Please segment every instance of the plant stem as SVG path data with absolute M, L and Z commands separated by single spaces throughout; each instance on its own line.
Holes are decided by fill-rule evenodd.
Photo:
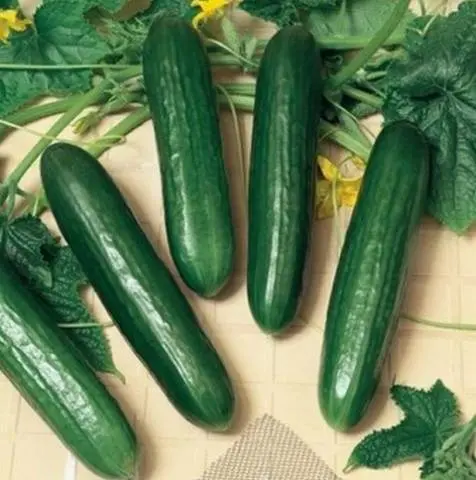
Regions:
M 148 107 L 144 106 L 136 109 L 126 117 L 104 134 L 102 138 L 107 140 L 107 142 L 98 142 L 94 143 L 87 148 L 88 152 L 95 157 L 98 158 L 105 152 L 122 141 L 126 135 L 141 125 L 150 118 L 150 113 Z M 44 190 L 42 187 L 35 198 L 35 202 L 31 206 L 27 208 L 26 213 L 31 211 L 32 215 L 38 216 L 42 214 L 44 210 L 48 208 L 48 205 Z
M 348 85 L 344 85 L 342 88 L 343 93 L 352 98 L 359 101 L 376 108 L 381 110 L 384 102 L 380 98 L 375 95 L 366 92 L 357 88 Z
M 239 52 L 236 52 L 231 48 L 225 44 L 215 39 L 211 38 L 207 38 L 206 42 L 212 45 L 214 45 L 220 48 L 236 58 L 243 66 L 245 64 L 249 67 L 253 68 L 257 68 L 258 64 L 240 54 Z
M 52 143 L 52 139 L 56 137 L 86 108 L 98 102 L 114 82 L 124 81 L 137 75 L 137 69 L 134 67 L 123 71 L 104 79 L 76 102 L 54 123 L 46 133 L 44 138 L 40 139 L 32 149 L 16 167 L 10 175 L 6 179 L 0 191 L 0 204 L 4 203 L 6 194 L 12 186 L 16 186 L 24 175 L 36 160 L 46 147 Z
M 236 109 L 245 112 L 249 113 L 253 113 L 254 109 L 254 97 L 248 96 L 244 96 L 229 94 L 227 98 L 224 94 L 218 94 L 218 100 L 220 105 L 225 107 L 229 107 L 229 101 L 231 100 Z
M 269 42 L 269 39 L 258 39 L 257 46 L 257 50 L 264 50 Z
M 212 66 L 217 67 L 236 67 L 242 69 L 244 68 L 243 62 L 235 57 L 228 54 L 218 53 L 210 53 L 209 58 Z M 247 64 L 247 71 L 254 71 L 258 67 L 252 67 Z
M 131 68 L 137 68 L 137 65 L 115 64 L 58 64 L 54 65 L 46 64 L 20 64 L 0 63 L 0 70 L 20 70 L 22 71 L 29 70 L 33 71 L 38 70 L 83 70 L 90 69 L 113 70 L 123 70 Z
M 460 437 L 461 446 L 461 450 L 465 450 L 468 446 L 468 444 L 474 434 L 474 430 L 476 429 L 476 416 L 473 416 L 471 420 L 465 425 L 461 433 L 461 439 Z
M 345 130 L 363 145 L 371 149 L 372 143 L 364 133 L 358 119 L 346 109 L 339 103 L 329 100 L 332 105 L 336 108 L 339 121 L 343 128 Z
M 46 64 L 20 64 L 0 63 L 0 70 L 42 71 L 49 70 L 67 71 L 68 70 L 85 70 L 89 69 L 102 70 L 125 70 L 133 68 L 139 70 L 143 69 L 141 65 L 112 64 L 58 64 L 54 65 Z M 248 67 L 257 68 L 258 64 L 248 59 L 221 42 L 208 38 L 207 42 L 214 45 L 227 52 L 227 54 L 210 53 L 210 57 L 213 58 L 222 65 L 238 65 L 243 66 L 245 63 Z M 266 39 L 265 44 L 268 43 Z
M 387 75 L 387 71 L 381 70 L 382 71 L 378 71 L 370 73 L 366 75 L 365 80 L 367 80 L 369 82 L 376 80 L 378 80 L 386 76 Z
M 367 46 L 372 39 L 372 36 L 350 36 L 346 37 L 334 36 L 329 36 L 327 37 L 322 37 L 317 39 L 317 42 L 321 50 L 345 51 L 362 49 Z M 398 32 L 391 35 L 380 45 L 383 46 L 394 46 L 403 44 L 405 37 L 404 32 Z
M 346 131 L 326 121 L 321 119 L 320 126 L 320 136 L 327 138 L 343 148 L 355 154 L 360 158 L 365 161 L 367 160 L 370 154 L 370 148 L 363 144 Z M 253 113 L 254 109 L 254 97 L 248 96 L 233 95 L 229 94 L 227 98 L 222 94 L 218 95 L 218 100 L 221 106 L 227 107 L 229 103 L 229 99 L 232 101 L 236 109 L 250 113 Z
M 414 323 L 436 328 L 458 331 L 476 331 L 476 325 L 471 324 L 455 323 L 439 322 L 423 319 L 406 314 L 401 314 L 400 316 L 405 319 Z
M 421 16 L 426 16 L 427 13 L 426 8 L 425 1 L 423 0 L 418 0 L 418 2 L 420 10 Z
M 101 121 L 109 115 L 123 112 L 128 107 L 135 103 L 140 103 L 144 100 L 142 94 L 135 92 L 126 92 L 116 97 L 112 97 L 99 108 L 78 119 L 74 124 L 74 132 L 80 135 L 84 135 L 99 125 Z
M 371 148 L 363 144 L 349 133 L 342 129 L 326 121 L 321 119 L 320 124 L 320 136 L 330 140 L 350 152 L 353 153 L 366 162 L 370 154 Z
M 327 36 L 318 37 L 317 42 L 321 50 L 345 51 L 354 50 L 359 50 L 365 47 L 372 40 L 373 36 L 348 36 L 331 35 Z M 381 44 L 386 47 L 399 45 L 403 44 L 405 37 L 405 32 L 402 31 L 394 32 Z M 266 46 L 269 41 L 268 39 L 258 39 L 257 51 L 262 51 Z
M 220 83 L 220 87 L 224 89 L 228 94 L 233 95 L 245 96 L 254 97 L 256 92 L 256 84 L 251 82 L 247 83 Z
M 44 104 L 25 107 L 3 119 L 8 123 L 22 126 L 39 120 L 48 117 L 63 113 L 73 107 L 85 94 L 76 94 L 71 96 Z M 241 66 L 240 62 L 233 58 L 226 55 L 218 54 L 211 57 L 216 66 Z M 0 123 L 0 140 L 4 138 L 14 127 Z M 233 91 L 239 94 L 247 94 L 246 87 L 243 91 L 241 86 Z M 108 95 L 106 94 L 96 103 L 102 103 L 106 100 Z
M 0 120 L 4 120 L 12 124 L 22 126 L 47 117 L 63 113 L 72 107 L 84 94 L 77 94 L 60 100 L 56 100 L 48 103 L 24 108 Z M 0 123 L 0 139 L 1 139 L 14 128 Z
M 31 209 L 31 214 L 34 216 L 38 217 L 42 215 L 42 213 L 46 211 L 49 207 L 48 201 L 46 197 L 45 193 L 43 189 L 41 189 L 40 193 L 37 195 Z
M 126 135 L 150 119 L 150 112 L 148 106 L 144 106 L 136 109 L 108 131 L 102 137 L 110 139 L 106 142 L 100 143 L 99 142 L 86 149 L 97 158 L 101 156 L 106 151 L 123 140 Z
M 217 85 L 217 87 L 228 101 L 228 105 L 232 116 L 235 133 L 237 144 L 237 151 L 239 159 L 243 184 L 243 194 L 244 208 L 246 213 L 247 207 L 247 186 L 248 184 L 246 170 L 246 164 L 243 145 L 243 140 L 242 135 L 240 129 L 240 125 L 239 120 L 235 106 L 230 95 L 226 89 L 222 85 Z
M 356 72 L 366 64 L 389 37 L 399 24 L 406 13 L 408 12 L 410 0 L 399 0 L 395 6 L 390 17 L 367 45 L 362 50 L 359 54 L 355 57 L 335 75 L 329 78 L 328 83 L 328 88 L 332 90 L 336 89 L 352 78 Z

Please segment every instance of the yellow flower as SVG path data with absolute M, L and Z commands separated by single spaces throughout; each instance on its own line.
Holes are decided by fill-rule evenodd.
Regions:
M 32 22 L 30 20 L 26 19 L 20 17 L 18 10 L 11 9 L 5 10 L 0 9 L 0 41 L 6 43 L 8 40 L 11 31 L 21 32 L 25 31 Z
M 223 14 L 223 9 L 227 6 L 233 2 L 233 0 L 193 0 L 191 4 L 192 7 L 197 7 L 201 10 L 193 19 L 192 23 L 194 28 L 198 28 L 199 24 L 204 21 L 212 17 Z
M 358 195 L 362 179 L 362 176 L 350 178 L 344 177 L 336 166 L 326 158 L 322 156 L 318 156 L 318 162 L 323 178 L 318 180 L 317 185 L 317 217 L 320 219 L 331 217 L 335 214 L 335 208 L 339 208 L 343 206 L 352 207 L 355 205 Z M 365 166 L 362 160 L 356 157 L 350 158 L 356 168 L 363 170 Z

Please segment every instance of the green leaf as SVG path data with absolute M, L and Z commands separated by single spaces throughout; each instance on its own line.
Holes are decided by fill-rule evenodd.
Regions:
M 72 324 L 76 323 L 87 324 L 97 323 L 85 306 L 80 294 L 81 290 L 88 285 L 88 281 L 74 255 L 69 247 L 57 247 L 57 250 L 50 263 L 53 279 L 53 284 L 50 288 L 45 285 L 34 288 L 38 294 L 56 313 L 61 322 Z M 116 374 L 117 370 L 113 362 L 110 346 L 102 328 L 69 328 L 64 331 L 77 346 L 94 370 L 102 372 Z
M 159 14 L 177 15 L 190 21 L 199 10 L 195 7 L 191 7 L 191 0 L 152 0 L 150 7 L 138 16 L 139 19 L 150 19 Z
M 104 8 L 116 10 L 124 1 L 108 0 L 104 2 L 97 0 L 45 0 L 42 6 L 37 9 L 34 18 L 34 28 L 29 28 L 24 32 L 15 32 L 11 35 L 8 43 L 0 43 L 0 64 L 35 65 L 93 64 L 98 62 L 110 51 L 106 42 L 92 26 L 84 18 L 85 13 L 98 3 Z M 87 69 L 81 70 L 10 70 L 2 68 L 0 78 L 0 117 L 12 112 L 28 101 L 47 94 L 60 95 L 88 90 L 91 82 L 91 71 Z
M 401 423 L 391 428 L 373 432 L 362 440 L 354 449 L 350 456 L 346 470 L 348 471 L 360 466 L 364 466 L 374 469 L 383 469 L 404 461 L 418 458 L 423 459 L 430 459 L 434 452 L 440 448 L 447 439 L 457 431 L 459 423 L 460 414 L 457 402 L 453 393 L 445 387 L 441 381 L 437 381 L 428 391 L 420 390 L 405 386 L 394 385 L 391 389 L 391 396 L 395 403 L 401 408 L 405 415 Z
M 119 22 L 109 19 L 102 19 L 102 24 L 107 33 L 104 38 L 108 45 L 111 54 L 105 57 L 106 61 L 111 63 L 132 64 L 140 63 L 142 59 L 142 51 L 143 43 L 148 33 L 151 24 L 155 17 L 159 15 L 176 15 L 190 22 L 199 10 L 198 8 L 190 6 L 192 0 L 152 0 L 147 8 L 128 20 Z
M 234 52 L 240 53 L 242 48 L 242 40 L 241 36 L 237 30 L 235 24 L 226 16 L 224 16 L 221 21 L 221 27 L 226 45 L 230 47 Z
M 252 35 L 247 35 L 244 37 L 243 44 L 243 53 L 245 57 L 249 60 L 252 60 L 257 48 L 258 44 L 258 38 Z
M 305 23 L 318 41 L 323 38 L 334 39 L 336 49 L 340 44 L 344 47 L 353 48 L 353 45 L 364 47 L 373 37 L 391 15 L 395 5 L 395 0 L 346 0 L 341 4 L 330 8 L 313 10 Z M 385 43 L 387 45 L 403 42 L 406 28 L 410 22 L 415 16 L 409 11 L 399 26 Z
M 476 430 L 476 416 L 462 428 L 445 441 L 441 448 L 434 453 L 432 460 L 432 466 L 431 471 L 428 467 L 422 473 L 422 478 L 429 480 L 471 480 L 476 478 L 476 462 L 474 456 L 474 447 L 473 443 Z
M 0 0 L 0 9 L 16 9 L 18 6 L 18 1 L 16 0 Z
M 416 124 L 423 130 L 432 146 L 432 162 L 428 208 L 430 214 L 457 233 L 463 233 L 476 221 L 476 143 L 474 139 L 476 128 L 476 71 L 473 66 L 476 59 L 476 2 L 463 2 L 456 12 L 447 17 L 423 18 L 415 20 L 409 30 L 405 44 L 406 58 L 393 64 L 387 75 L 387 97 L 383 110 L 386 122 L 402 119 L 406 119 Z
M 272 22 L 281 27 L 293 24 L 299 22 L 302 14 L 309 12 L 312 9 L 326 9 L 338 6 L 342 3 L 342 0 L 243 0 L 239 5 L 240 8 L 248 12 L 250 15 Z
M 350 113 L 360 120 L 379 113 L 381 111 L 376 107 L 374 107 L 367 104 L 350 99 L 346 97 L 342 102 L 342 106 L 347 109 Z
M 98 7 L 104 10 L 111 12 L 116 12 L 125 4 L 127 0 L 82 0 L 78 3 L 83 3 L 85 7 L 84 6 L 84 11 L 87 11 L 95 7 Z M 51 2 L 57 2 L 57 0 L 47 0 L 42 3 Z
M 297 5 L 302 8 L 306 7 L 307 8 L 320 8 L 324 9 L 338 6 L 343 3 L 344 0 L 297 0 Z
M 291 0 L 243 0 L 239 5 L 239 7 L 253 16 L 258 17 L 266 21 L 272 22 L 281 27 L 297 23 L 299 20 L 299 11 L 295 1 Z
M 293 24 L 300 22 L 301 17 L 312 9 L 327 9 L 341 4 L 343 0 L 243 0 L 239 5 L 240 8 L 248 12 L 250 15 L 272 22 L 281 27 Z
M 81 296 L 81 290 L 88 284 L 85 276 L 79 264 L 69 248 L 60 246 L 40 219 L 29 215 L 18 218 L 3 226 L 3 254 L 12 264 L 24 280 L 27 287 L 33 291 L 49 308 L 56 312 L 57 321 L 61 324 L 90 324 L 97 323 L 85 306 Z M 65 330 L 92 368 L 99 372 L 119 374 L 114 364 L 109 344 L 102 328 L 69 328 Z
M 45 258 L 46 249 L 51 248 L 56 245 L 56 241 L 51 235 L 46 226 L 40 221 L 31 216 L 16 218 L 4 228 L 2 237 L 4 253 L 8 259 L 12 262 L 19 273 L 24 277 L 28 278 L 30 282 L 36 285 L 40 284 L 51 287 L 53 282 L 52 272 L 49 264 Z

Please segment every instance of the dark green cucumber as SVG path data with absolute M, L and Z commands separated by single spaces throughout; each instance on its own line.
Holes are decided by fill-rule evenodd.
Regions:
M 229 194 L 229 187 L 224 162 L 216 95 L 213 85 L 209 60 L 198 33 L 185 20 L 161 16 L 153 22 L 144 45 L 143 56 L 144 82 L 152 116 L 159 153 L 166 226 L 169 246 L 177 270 L 187 286 L 203 297 L 211 297 L 217 294 L 227 282 L 233 270 L 235 245 Z
M 412 124 L 405 122 L 396 122 L 385 127 L 378 137 L 373 148 L 340 257 L 329 304 L 322 351 L 319 384 L 319 401 L 321 410 L 328 424 L 337 430 L 346 431 L 358 423 L 363 417 L 373 397 L 381 375 L 382 366 L 396 330 L 412 245 L 425 204 L 428 186 L 429 168 L 429 148 L 423 134 Z
M 102 302 L 126 339 L 180 413 L 192 422 L 210 430 L 224 430 L 229 426 L 233 415 L 235 402 L 231 381 L 217 353 L 201 328 L 191 307 L 168 270 L 141 229 L 113 181 L 100 163 L 81 148 L 58 142 L 45 150 L 41 162 L 41 176 L 49 204 L 60 229 Z
M 320 116 L 322 87 L 320 54 L 313 36 L 301 26 L 285 27 L 271 39 L 264 53 L 258 76 L 254 115 L 249 192 L 248 269 L 247 285 L 249 304 L 256 322 L 265 332 L 277 333 L 287 327 L 296 317 L 303 286 L 303 276 L 310 243 L 315 177 L 314 169 L 317 146 L 318 125 Z
M 82 359 L 71 342 L 55 324 L 54 315 L 28 290 L 22 285 L 22 281 L 5 260 L 0 260 L 0 368 L 18 390 L 21 395 L 51 428 L 68 449 L 86 466 L 101 477 L 112 479 L 135 479 L 138 456 L 138 452 L 135 435 L 118 404 Z

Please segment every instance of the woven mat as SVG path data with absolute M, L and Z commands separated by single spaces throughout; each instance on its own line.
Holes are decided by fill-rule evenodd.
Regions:
M 247 428 L 242 436 L 223 456 L 213 463 L 199 480 L 341 480 L 336 475 L 315 452 L 300 439 L 294 432 L 270 415 L 266 415 L 256 420 Z

